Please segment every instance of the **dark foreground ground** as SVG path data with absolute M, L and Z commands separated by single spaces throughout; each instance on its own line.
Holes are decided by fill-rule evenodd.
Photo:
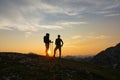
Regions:
M 47 58 L 43 56 L 41 56 L 34 54 L 27 54 L 15 53 L 1 52 L 0 55 L 0 80 L 119 80 L 120 76 L 120 70 L 118 69 L 105 68 L 97 66 L 98 65 L 91 64 L 87 62 L 82 61 L 78 61 L 63 59 L 51 58 Z

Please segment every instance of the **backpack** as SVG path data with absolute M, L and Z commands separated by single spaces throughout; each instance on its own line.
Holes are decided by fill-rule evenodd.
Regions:
M 49 38 L 46 36 L 44 36 L 44 43 L 49 43 Z

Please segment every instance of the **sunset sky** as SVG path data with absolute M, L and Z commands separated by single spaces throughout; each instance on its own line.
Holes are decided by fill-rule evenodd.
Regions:
M 63 51 L 63 56 L 70 55 L 74 56 L 77 55 L 94 55 L 110 46 L 114 46 L 118 43 L 120 42 L 120 0 L 0 0 L 0 52 L 21 52 L 26 53 L 33 52 L 42 55 L 46 54 L 45 53 L 45 47 L 43 41 L 43 37 L 46 33 L 50 33 L 50 39 L 54 41 L 59 33 L 64 42 Z M 55 47 L 55 45 L 52 46 Z

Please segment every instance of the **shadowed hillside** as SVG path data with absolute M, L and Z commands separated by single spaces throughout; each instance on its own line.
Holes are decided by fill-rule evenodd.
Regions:
M 107 49 L 99 53 L 95 56 L 94 57 L 92 61 L 97 64 L 104 66 L 108 66 L 114 68 L 120 68 L 120 43 L 116 45 L 117 46 L 107 48 Z
M 105 68 L 100 67 L 83 61 L 78 61 L 63 59 L 51 58 L 47 58 L 43 56 L 41 56 L 34 54 L 27 54 L 15 53 L 1 52 L 0 55 L 0 80 L 118 80 L 120 77 L 119 78 L 120 73 L 116 70 Z

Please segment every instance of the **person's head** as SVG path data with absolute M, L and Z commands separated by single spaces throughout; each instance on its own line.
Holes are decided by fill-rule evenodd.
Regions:
M 60 38 L 60 35 L 58 35 L 58 38 Z
M 46 33 L 46 36 L 49 36 L 49 33 Z

